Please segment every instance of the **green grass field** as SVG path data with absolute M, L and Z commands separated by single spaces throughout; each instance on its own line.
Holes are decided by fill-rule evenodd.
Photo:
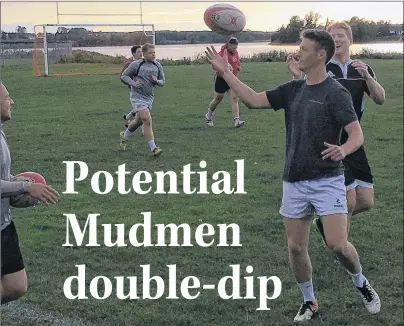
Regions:
M 42 173 L 61 194 L 66 188 L 65 160 L 84 160 L 89 166 L 89 177 L 77 185 L 77 195 L 62 195 L 57 206 L 13 210 L 13 217 L 18 229 L 28 275 L 29 293 L 20 301 L 23 309 L 16 313 L 13 306 L 3 308 L 2 321 L 6 325 L 77 325 L 68 321 L 78 317 L 86 325 L 134 325 L 138 326 L 227 325 L 291 325 L 302 299 L 298 288 L 289 269 L 286 242 L 282 220 L 278 213 L 281 197 L 285 137 L 283 112 L 263 111 L 250 111 L 240 104 L 241 117 L 248 121 L 244 129 L 233 129 L 230 106 L 227 97 L 217 111 L 214 129 L 205 127 L 204 115 L 213 93 L 211 68 L 206 65 L 165 67 L 166 86 L 157 90 L 153 111 L 155 139 L 164 152 L 158 159 L 153 158 L 139 131 L 131 137 L 129 149 L 125 152 L 118 150 L 119 133 L 123 128 L 122 115 L 129 110 L 128 91 L 117 76 L 74 76 L 41 78 L 33 77 L 29 68 L 7 67 L 2 70 L 2 78 L 16 104 L 13 110 L 13 119 L 4 126 L 11 147 L 14 173 L 33 170 Z M 403 60 L 368 60 L 386 90 L 387 100 L 382 107 L 368 101 L 362 123 L 368 156 L 375 176 L 375 206 L 372 211 L 356 216 L 353 221 L 350 237 L 361 257 L 365 274 L 379 293 L 382 301 L 382 312 L 374 317 L 367 313 L 347 273 L 332 261 L 330 253 L 324 248 L 319 235 L 313 232 L 310 241 L 314 283 L 320 306 L 320 318 L 311 325 L 395 326 L 403 324 Z M 268 302 L 269 311 L 257 311 L 259 300 L 222 300 L 215 290 L 203 290 L 196 300 L 166 300 L 167 293 L 159 300 L 117 300 L 114 289 L 109 299 L 67 300 L 62 292 L 65 278 L 76 274 L 75 264 L 87 264 L 87 291 L 90 280 L 96 276 L 142 276 L 140 265 L 151 264 L 151 274 L 167 278 L 167 265 L 177 264 L 178 284 L 187 276 L 197 276 L 202 284 L 217 284 L 220 278 L 231 274 L 230 264 L 241 264 L 243 278 L 246 265 L 252 265 L 256 295 L 259 289 L 257 277 L 275 275 L 281 279 L 283 288 L 279 298 Z M 237 223 L 241 231 L 242 248 L 228 247 L 190 248 L 105 248 L 69 248 L 61 246 L 66 242 L 66 221 L 63 213 L 74 213 L 84 223 L 88 214 L 99 213 L 101 223 L 123 223 L 129 227 L 144 220 L 140 212 L 152 211 L 152 223 L 188 223 L 194 230 L 200 223 Z M 234 178 L 237 159 L 245 159 L 245 188 L 248 195 L 119 195 L 116 185 L 109 195 L 97 195 L 91 191 L 90 178 L 96 171 L 105 170 L 113 174 L 119 165 L 124 164 L 131 175 L 143 169 L 150 172 L 174 170 L 180 176 L 183 165 L 190 164 L 194 170 L 200 171 L 199 162 L 205 159 L 209 178 L 214 171 L 228 170 Z M 244 64 L 240 78 L 258 92 L 290 80 L 286 67 L 281 63 Z M 32 310 L 46 312 L 46 316 L 33 314 Z M 241 281 L 241 294 L 245 293 L 245 282 Z M 52 320 L 52 314 L 63 317 Z

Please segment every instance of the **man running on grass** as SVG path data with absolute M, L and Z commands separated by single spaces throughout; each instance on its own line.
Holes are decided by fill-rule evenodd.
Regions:
M 132 62 L 137 60 L 141 60 L 143 55 L 142 50 L 140 45 L 136 45 L 131 48 L 131 51 L 132 57 L 126 61 L 121 71 L 121 72 L 120 76 Z M 125 129 L 129 126 L 130 122 L 135 118 L 136 113 L 131 109 L 128 113 L 123 116 L 123 118 L 125 121 Z M 141 127 L 143 134 L 143 124 Z M 130 88 L 132 87 L 128 86 L 130 90 Z
M 207 125 L 210 127 L 214 126 L 213 120 L 213 116 L 216 109 L 223 99 L 226 92 L 229 94 L 229 98 L 232 109 L 233 120 L 235 128 L 241 127 L 245 125 L 245 121 L 240 120 L 239 115 L 239 109 L 238 98 L 236 94 L 231 90 L 229 86 L 223 78 L 215 73 L 214 94 L 213 99 L 209 105 L 208 111 L 205 116 Z M 224 56 L 224 50 L 227 50 L 228 61 L 233 72 L 237 77 L 240 70 L 240 62 L 239 55 L 237 50 L 239 42 L 236 37 L 231 37 L 228 42 L 224 45 L 218 55 Z
M 127 69 L 121 74 L 121 80 L 131 87 L 131 101 L 134 113 L 136 111 L 136 116 L 125 131 L 120 133 L 120 147 L 125 151 L 129 136 L 138 128 L 143 124 L 144 126 L 144 135 L 152 153 L 156 156 L 160 155 L 162 151 L 155 143 L 152 125 L 151 111 L 154 99 L 154 88 L 157 86 L 163 87 L 165 83 L 165 78 L 163 68 L 159 62 L 155 60 L 155 46 L 151 44 L 145 44 L 142 48 L 144 59 L 135 61 L 129 65 Z

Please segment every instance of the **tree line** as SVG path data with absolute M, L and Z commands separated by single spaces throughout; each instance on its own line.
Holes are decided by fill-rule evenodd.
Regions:
M 357 43 L 361 43 L 382 40 L 388 38 L 399 39 L 403 29 L 403 25 L 393 24 L 389 21 L 380 20 L 376 22 L 355 16 L 350 19 L 344 21 L 351 26 L 354 42 Z M 310 12 L 303 18 L 296 16 L 292 16 L 287 25 L 283 25 L 275 32 L 271 36 L 271 42 L 283 44 L 289 44 L 298 43 L 301 31 L 308 28 L 314 28 L 327 29 L 331 22 L 327 17 L 325 25 L 321 25 L 320 22 L 321 17 L 318 13 Z
M 153 41 L 150 31 L 118 32 L 104 32 L 92 31 L 85 28 L 71 28 L 59 27 L 55 33 L 47 32 L 47 40 L 49 43 L 60 42 L 72 42 L 73 47 L 111 46 L 126 46 L 149 43 Z M 155 41 L 157 45 L 174 44 L 193 44 L 216 43 L 223 43 L 227 41 L 229 36 L 220 35 L 211 31 L 177 31 L 161 30 L 155 32 Z M 247 30 L 235 35 L 242 42 L 260 42 L 265 41 L 270 42 L 272 32 L 251 31 Z M 35 34 L 27 33 L 21 31 L 26 31 L 25 27 L 20 27 L 18 32 L 11 33 L 1 32 L 1 36 L 2 40 L 26 40 L 35 38 Z M 39 38 L 43 36 L 42 33 L 38 33 Z
M 62 42 L 72 42 L 72 47 L 111 46 L 127 46 L 152 42 L 151 35 L 142 31 L 128 32 L 109 32 L 91 31 L 84 28 L 73 28 L 59 27 L 55 33 L 47 33 L 47 39 L 49 43 Z M 303 19 L 298 16 L 292 16 L 286 26 L 282 25 L 277 31 L 271 32 L 265 32 L 246 30 L 235 35 L 242 43 L 251 42 L 270 42 L 284 44 L 293 44 L 299 41 L 300 32 L 304 29 L 309 28 L 326 28 L 331 22 L 327 19 L 324 27 L 320 23 L 321 15 L 310 11 Z M 402 33 L 403 26 L 391 24 L 389 21 L 380 21 L 376 22 L 355 16 L 345 22 L 351 26 L 355 43 L 376 41 L 391 38 L 399 40 L 399 36 L 394 35 Z M 155 32 L 155 41 L 157 45 L 172 44 L 192 44 L 223 43 L 228 40 L 229 36 L 223 36 L 211 31 L 176 31 L 162 30 Z M 26 27 L 22 26 L 18 26 L 15 32 L 11 33 L 1 31 L 1 37 L 2 41 L 29 40 L 35 39 L 35 34 L 27 33 Z

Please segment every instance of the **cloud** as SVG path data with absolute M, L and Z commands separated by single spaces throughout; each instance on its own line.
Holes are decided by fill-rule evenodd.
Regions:
M 16 28 L 19 26 L 23 26 L 27 28 L 27 32 L 29 33 L 33 33 L 34 31 L 34 24 L 27 22 L 21 22 L 23 23 L 9 24 L 1 24 L 1 30 L 5 31 L 6 32 L 16 32 Z M 39 29 L 42 31 L 41 27 L 37 30 L 39 31 Z
M 185 13 L 198 12 L 201 10 L 199 9 L 184 9 L 183 12 Z
M 176 12 L 151 12 L 151 13 L 147 15 L 177 15 L 180 13 Z
M 184 13 L 187 14 L 191 13 L 198 12 L 201 10 L 199 9 L 183 9 L 183 11 L 169 12 L 153 12 L 146 14 L 149 15 L 183 15 Z
M 175 21 L 157 21 L 153 23 L 157 23 L 172 24 L 185 24 L 183 23 L 190 24 L 200 24 L 200 22 L 193 20 L 177 20 Z

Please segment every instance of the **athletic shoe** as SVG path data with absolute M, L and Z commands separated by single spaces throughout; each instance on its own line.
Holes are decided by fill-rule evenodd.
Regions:
M 213 127 L 214 126 L 213 121 L 212 119 L 208 117 L 208 113 L 206 113 L 205 117 L 207 126 L 209 127 Z
M 153 151 L 153 153 L 155 157 L 159 156 L 162 152 L 162 150 L 158 147 L 156 147 Z
M 124 150 L 126 150 L 126 148 L 128 140 L 126 139 L 125 139 L 123 130 L 121 133 L 120 131 L 120 148 Z
M 372 287 L 370 284 L 365 281 L 364 280 L 363 287 L 357 287 L 361 294 L 365 307 L 368 311 L 368 312 L 372 314 L 376 314 L 380 311 L 381 307 L 381 301 L 377 293 Z
M 244 121 L 237 119 L 236 121 L 235 119 L 234 127 L 237 128 L 241 127 L 245 125 L 245 121 Z
M 297 322 L 307 321 L 313 319 L 318 313 L 318 304 L 311 301 L 307 301 L 302 304 L 299 309 L 298 312 L 294 318 L 294 321 Z

